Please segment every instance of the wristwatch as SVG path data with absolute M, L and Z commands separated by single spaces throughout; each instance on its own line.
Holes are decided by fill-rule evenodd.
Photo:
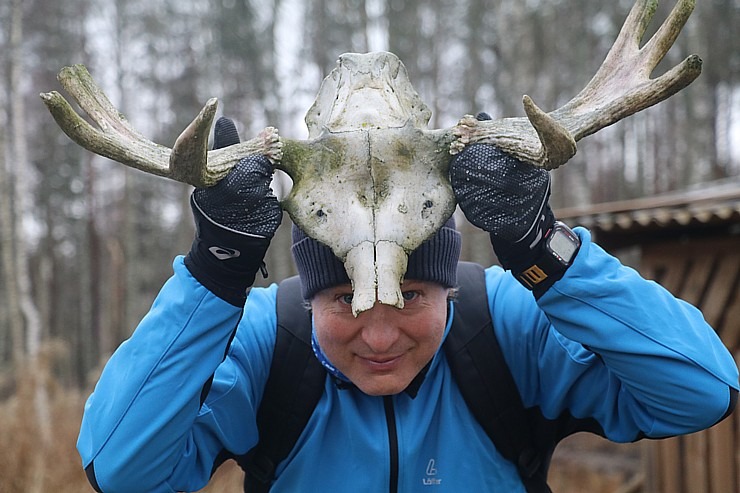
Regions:
M 530 266 L 522 271 L 514 274 L 518 281 L 531 290 L 542 293 L 561 277 L 572 263 L 581 244 L 580 239 L 568 226 L 559 221 L 555 221 L 554 225 L 546 234 L 540 257 Z

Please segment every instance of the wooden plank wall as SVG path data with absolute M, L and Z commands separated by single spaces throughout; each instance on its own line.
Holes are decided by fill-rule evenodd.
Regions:
M 740 364 L 740 237 L 715 239 L 691 240 L 685 243 L 654 244 L 644 247 L 639 269 L 645 278 L 656 280 L 675 295 L 699 307 Z M 645 441 L 646 486 L 645 493 L 740 493 L 740 411 L 736 411 L 732 416 L 709 430 L 687 436 L 655 441 Z

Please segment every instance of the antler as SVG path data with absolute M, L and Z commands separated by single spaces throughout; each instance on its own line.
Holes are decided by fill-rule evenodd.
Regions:
M 479 122 L 469 115 L 465 116 L 453 131 L 458 138 L 451 146 L 451 153 L 456 154 L 467 144 L 478 142 L 493 143 L 522 159 L 545 169 L 554 169 L 568 161 L 576 152 L 576 141 L 635 113 L 666 99 L 690 84 L 701 73 L 702 60 L 696 55 L 692 55 L 660 77 L 650 80 L 650 74 L 671 47 L 694 8 L 695 0 L 679 0 L 669 16 L 650 40 L 641 48 L 640 43 L 657 8 L 658 0 L 638 0 L 630 12 L 616 40 L 596 74 L 581 92 L 562 107 L 549 113 L 541 111 L 527 95 L 522 98 L 530 126 L 525 118 L 511 118 L 494 121 Z
M 110 102 L 82 64 L 63 68 L 58 76 L 60 83 L 97 125 L 97 129 L 82 118 L 58 92 L 42 93 L 41 97 L 59 126 L 76 143 L 92 152 L 154 175 L 166 177 L 198 187 L 210 186 L 218 182 L 244 156 L 255 154 L 263 154 L 273 161 L 279 161 L 282 156 L 282 146 L 276 129 L 268 127 L 256 138 L 234 146 L 212 151 L 207 150 L 208 138 L 217 107 L 217 99 L 213 98 L 208 101 L 198 115 L 177 139 L 172 149 L 155 143 L 142 136 Z

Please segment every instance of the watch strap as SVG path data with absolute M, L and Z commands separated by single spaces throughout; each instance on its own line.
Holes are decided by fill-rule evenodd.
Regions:
M 543 295 L 555 282 L 562 278 L 566 271 L 570 267 L 580 245 L 580 241 L 577 236 L 564 223 L 557 221 L 546 233 L 537 257 L 533 259 L 530 265 L 516 270 L 512 269 L 512 273 L 517 280 L 525 287 L 531 291 L 537 299 Z M 566 230 L 569 237 L 572 237 L 576 243 L 573 255 L 567 260 L 562 259 L 560 255 L 550 249 L 549 244 L 550 237 L 559 229 Z

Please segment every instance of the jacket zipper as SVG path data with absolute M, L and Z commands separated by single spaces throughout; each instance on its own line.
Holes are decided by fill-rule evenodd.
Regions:
M 389 439 L 390 465 L 390 474 L 389 489 L 390 493 L 398 493 L 399 462 L 398 441 L 396 423 L 392 396 L 384 396 L 383 400 Z

